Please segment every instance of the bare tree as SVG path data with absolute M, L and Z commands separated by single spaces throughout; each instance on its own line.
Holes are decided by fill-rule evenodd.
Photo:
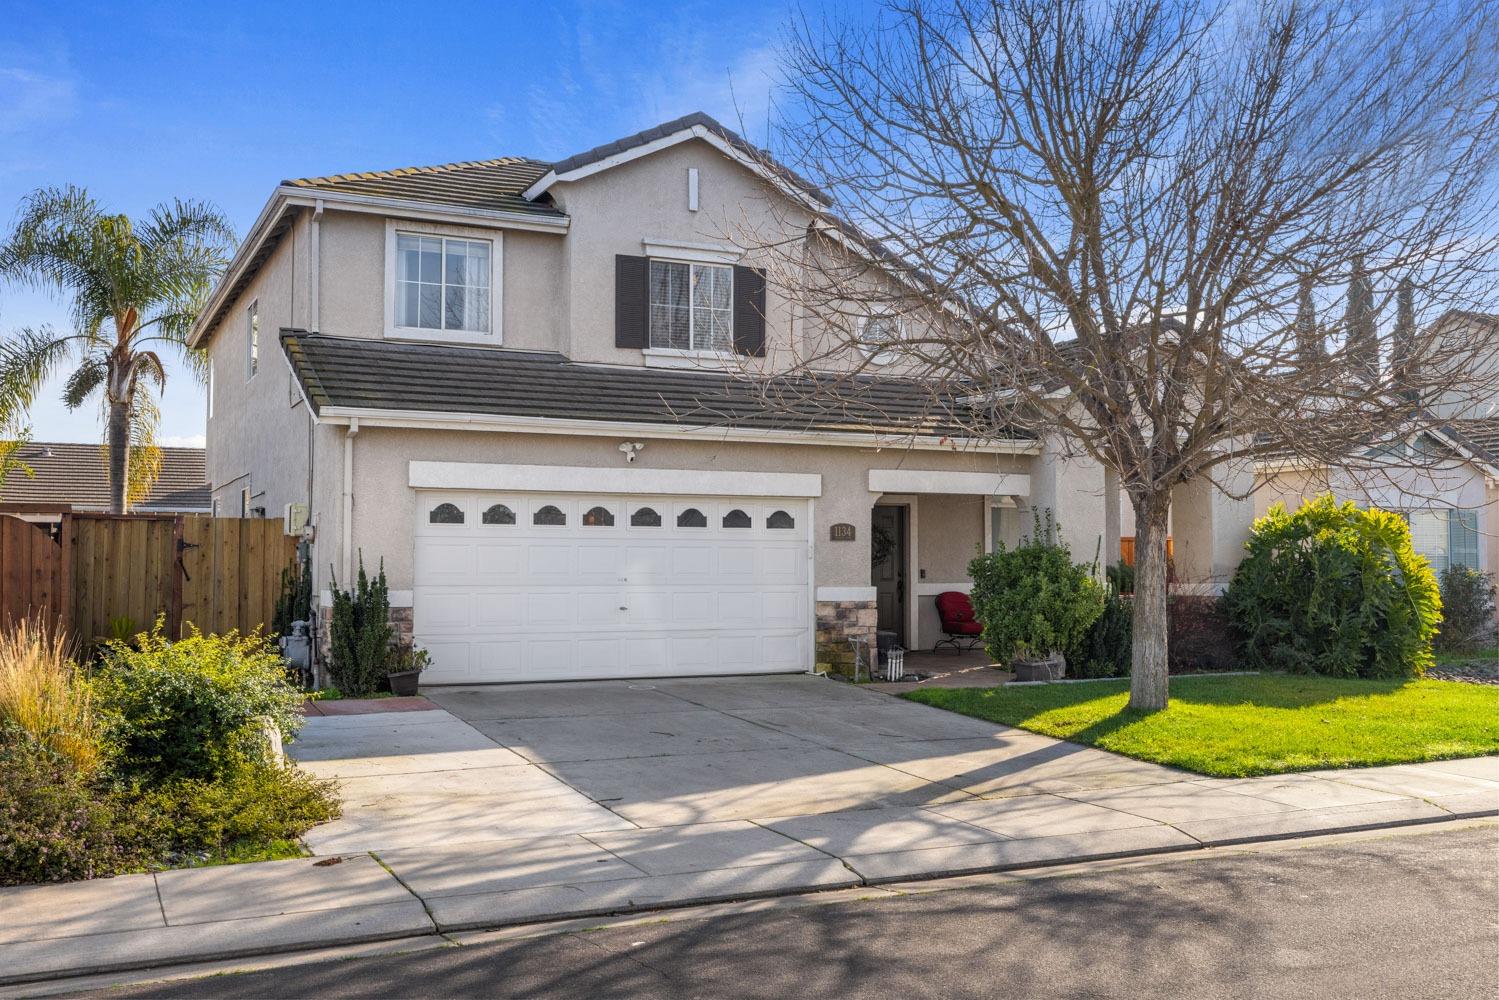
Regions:
M 798 23 L 790 43 L 791 94 L 779 143 L 787 159 L 830 196 L 830 209 L 787 218 L 798 238 L 762 240 L 802 317 L 792 370 L 818 378 L 761 378 L 782 405 L 869 406 L 866 373 L 917 375 L 942 423 L 981 439 L 1048 433 L 1114 472 L 1135 513 L 1137 562 L 1131 706 L 1153 709 L 1167 704 L 1167 525 L 1173 489 L 1195 480 L 1242 498 L 1245 464 L 1270 453 L 1336 464 L 1385 435 L 1414 433 L 1440 420 L 1410 402 L 1439 392 L 1478 392 L 1485 344 L 1434 335 L 1436 315 L 1494 302 L 1496 105 L 1499 29 L 1492 6 L 1141 0 L 963 0 L 944 5 L 895 0 L 872 25 Z M 1380 363 L 1390 352 L 1374 321 L 1397 288 L 1404 288 L 1398 366 Z M 870 316 L 899 316 L 898 334 L 877 323 L 878 351 L 869 349 Z

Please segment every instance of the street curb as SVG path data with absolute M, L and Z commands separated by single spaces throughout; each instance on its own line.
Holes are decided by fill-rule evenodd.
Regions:
M 874 878 L 855 875 L 847 883 L 810 888 L 771 889 L 759 892 L 728 894 L 622 907 L 585 909 L 511 921 L 447 926 L 436 923 L 435 934 L 483 932 L 577 920 L 673 911 L 718 904 L 801 896 L 902 884 L 916 884 L 983 875 L 1042 870 L 1089 863 L 1188 853 L 1206 849 L 1319 838 L 1331 835 L 1364 833 L 1484 819 L 1499 818 L 1499 808 L 1486 808 L 1441 816 L 1310 829 L 1291 833 L 1241 837 L 1226 837 L 1163 847 L 1100 852 L 1009 864 L 946 869 L 936 872 Z M 243 947 L 185 954 L 166 961 L 102 963 L 58 974 L 0 976 L 0 986 L 9 987 L 126 972 L 173 968 L 177 966 L 307 952 L 411 938 L 410 932 L 383 932 L 274 948 Z

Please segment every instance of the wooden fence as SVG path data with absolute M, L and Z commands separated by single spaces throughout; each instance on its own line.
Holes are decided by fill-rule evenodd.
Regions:
M 67 612 L 67 574 L 60 547 L 45 527 L 36 525 L 17 517 L 0 515 L 0 625 L 38 614 L 50 624 L 59 621 Z
M 49 560 L 58 564 L 55 602 L 38 602 L 34 586 L 29 596 L 0 601 L 0 609 L 17 615 L 26 605 L 62 623 L 83 643 L 112 634 L 115 621 L 126 621 L 134 631 L 149 628 L 158 615 L 165 615 L 168 634 L 179 635 L 188 622 L 208 633 L 270 625 L 280 590 L 281 571 L 294 563 L 297 539 L 284 534 L 281 520 L 177 515 L 140 515 L 64 514 L 58 543 L 50 540 L 44 532 L 14 518 L 0 516 L 0 522 L 17 522 L 35 534 L 28 544 L 0 552 L 0 579 L 45 576 Z

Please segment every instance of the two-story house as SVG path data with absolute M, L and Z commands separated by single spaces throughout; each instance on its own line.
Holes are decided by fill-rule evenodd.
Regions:
M 969 586 L 966 563 L 997 538 L 1016 540 L 1035 507 L 1053 508 L 1081 557 L 1090 558 L 1104 532 L 1104 473 L 1095 463 L 1063 459 L 1045 439 L 967 440 L 921 415 L 921 387 L 895 374 L 868 379 L 869 408 L 777 407 L 743 372 L 785 370 L 815 331 L 742 233 L 781 230 L 791 240 L 828 207 L 820 192 L 705 115 L 694 114 L 555 163 L 516 157 L 285 181 L 275 189 L 190 338 L 210 356 L 207 445 L 213 501 L 220 513 L 307 511 L 319 591 L 383 561 L 398 619 L 434 657 L 427 684 L 805 670 L 885 628 L 907 647 L 930 647 L 940 636 L 933 596 Z

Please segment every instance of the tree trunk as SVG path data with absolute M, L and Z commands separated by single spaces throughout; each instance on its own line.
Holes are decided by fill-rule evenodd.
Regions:
M 1154 711 L 1165 708 L 1168 700 L 1167 555 L 1166 544 L 1169 503 L 1152 500 L 1145 503 L 1136 502 L 1136 531 L 1130 708 Z
M 127 512 L 130 435 L 129 402 L 111 398 L 108 404 L 107 442 L 108 450 L 111 513 L 122 514 Z

